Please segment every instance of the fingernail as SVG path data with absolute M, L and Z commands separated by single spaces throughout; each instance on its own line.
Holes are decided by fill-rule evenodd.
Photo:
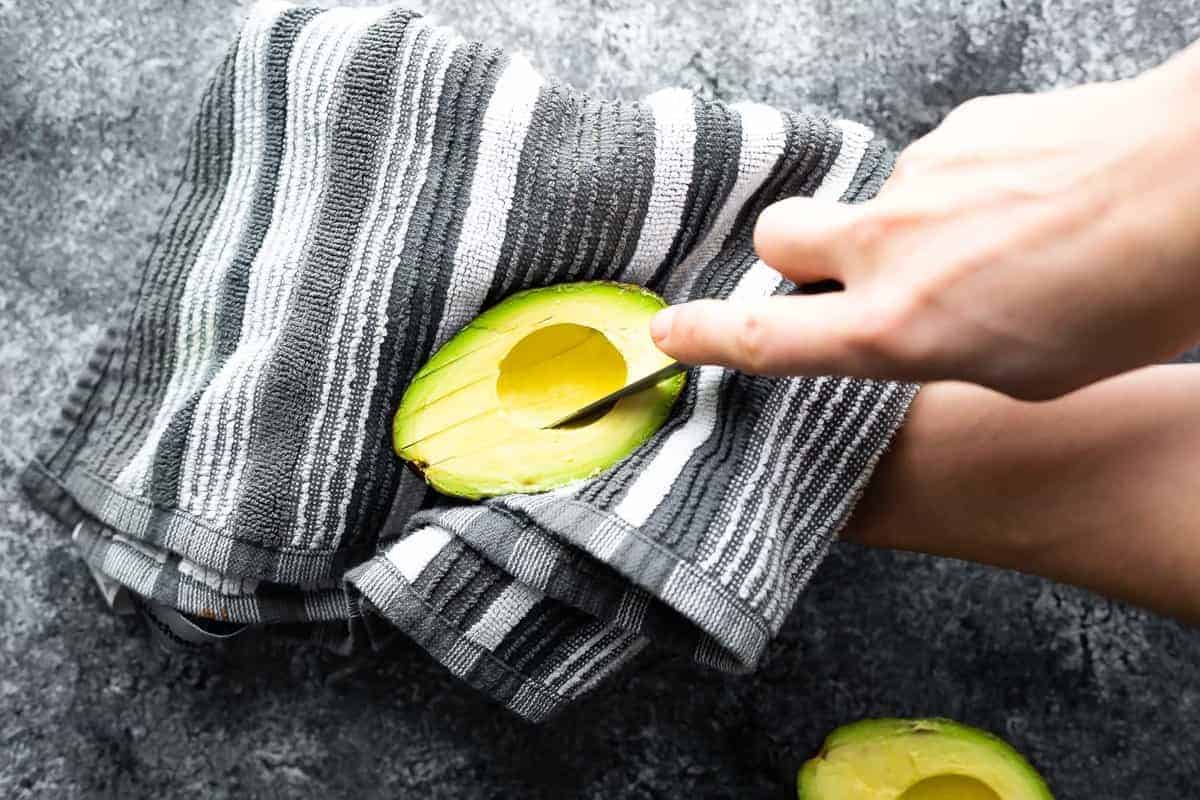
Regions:
M 668 307 L 658 312 L 652 319 L 650 326 L 650 332 L 654 341 L 660 343 L 664 341 L 669 337 L 676 311 L 674 307 Z

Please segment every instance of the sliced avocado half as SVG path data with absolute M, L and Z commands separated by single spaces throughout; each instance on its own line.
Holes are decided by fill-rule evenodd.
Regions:
M 1044 780 L 1013 747 L 990 733 L 945 719 L 877 719 L 863 721 L 838 728 L 827 738 L 820 753 L 805 764 L 799 774 L 798 785 L 800 800 L 1054 800 Z
M 393 420 L 393 442 L 396 453 L 419 470 L 434 488 L 445 494 L 475 499 L 503 494 L 545 491 L 597 474 L 628 455 L 664 423 L 685 381 L 682 373 L 620 401 L 606 411 L 557 429 L 545 426 L 670 362 L 649 336 L 649 321 L 666 304 L 661 297 L 640 287 L 610 282 L 581 282 L 525 291 L 512 295 L 476 318 L 434 354 L 410 382 Z

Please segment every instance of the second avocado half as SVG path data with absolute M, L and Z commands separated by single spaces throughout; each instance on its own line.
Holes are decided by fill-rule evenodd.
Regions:
M 543 492 L 599 473 L 629 455 L 664 423 L 685 382 L 682 373 L 618 402 L 605 413 L 559 428 L 545 428 L 554 420 L 670 363 L 670 358 L 657 349 L 649 335 L 649 321 L 666 303 L 662 298 L 640 287 L 610 282 L 580 282 L 516 293 L 480 315 L 447 343 L 419 370 L 405 393 L 392 423 L 395 452 L 415 467 L 441 493 L 473 499 L 510 493 Z
M 1045 782 L 1024 757 L 1001 739 L 985 731 L 945 719 L 869 719 L 841 727 L 828 736 L 819 754 L 805 764 L 798 777 L 799 800 L 1054 800 Z

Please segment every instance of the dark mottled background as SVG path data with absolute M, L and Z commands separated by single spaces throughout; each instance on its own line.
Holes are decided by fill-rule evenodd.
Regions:
M 636 670 L 548 726 L 529 728 L 449 677 L 413 647 L 354 665 L 319 651 L 261 644 L 226 662 L 160 651 L 137 623 L 108 616 L 61 530 L 27 506 L 16 487 L 16 473 L 130 279 L 170 183 L 191 112 L 206 76 L 236 29 L 242 8 L 229 0 L 0 1 L 0 797 L 152 796 L 578 797 L 789 797 L 795 770 L 833 726 L 868 715 L 948 715 L 990 728 L 1010 739 L 1043 769 L 1060 798 L 1194 798 L 1200 767 L 1200 634 L 1142 612 L 1038 580 L 963 564 L 839 547 L 803 597 L 762 672 L 751 678 L 724 677 L 668 656 L 649 655 Z M 435 14 L 468 34 L 527 51 L 544 70 L 583 88 L 630 97 L 673 83 L 726 99 L 750 98 L 850 115 L 874 124 L 899 146 L 926 131 L 956 103 L 975 94 L 1038 88 L 1131 75 L 1200 36 L 1198 4 L 1149 0 L 800 0 L 557 3 L 552 1 L 445 0 Z

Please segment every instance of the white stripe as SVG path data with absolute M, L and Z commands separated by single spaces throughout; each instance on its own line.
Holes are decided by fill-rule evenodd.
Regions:
M 207 387 L 197 404 L 181 474 L 180 505 L 186 509 L 203 516 L 205 496 L 219 494 L 221 480 L 227 471 L 216 461 L 217 425 L 222 419 L 232 424 L 234 415 L 230 409 L 229 387 L 237 387 L 245 378 L 246 366 L 254 360 L 254 348 L 262 346 L 261 307 L 269 296 L 275 303 L 280 281 L 273 278 L 265 278 L 260 265 L 263 253 L 277 251 L 286 254 L 280 264 L 287 264 L 286 249 L 293 241 L 281 239 L 279 231 L 269 227 L 249 271 L 248 288 L 238 346 Z M 314 122 L 302 122 L 304 110 L 298 100 L 297 86 L 312 84 L 314 70 L 328 65 L 325 59 L 333 45 L 345 32 L 344 15 L 324 15 L 306 26 L 294 41 L 289 60 L 289 97 L 282 156 L 277 177 L 272 226 L 278 218 L 281 205 L 286 205 L 298 216 L 304 217 L 301 207 L 295 207 L 298 185 L 291 174 L 315 170 L 310 155 L 306 167 L 298 168 L 291 162 L 307 143 L 304 133 L 310 127 L 319 135 L 322 128 Z
M 180 559 L 177 569 L 181 575 L 186 576 L 216 592 L 226 596 L 253 595 L 257 590 L 259 583 L 257 579 L 247 577 L 243 578 L 228 576 L 221 572 L 204 566 L 188 559 Z
M 831 519 L 839 520 L 847 508 L 857 501 L 877 462 L 884 452 L 882 448 L 871 457 L 860 473 L 850 490 L 845 492 L 841 500 L 831 513 Z M 784 587 L 794 587 L 800 571 L 805 568 L 805 558 L 820 542 L 819 537 L 811 537 L 804 547 L 795 556 L 788 571 L 788 576 L 785 580 Z M 764 615 L 771 619 L 785 599 L 786 592 L 779 592 L 774 596 L 769 598 L 764 609 Z M 876 414 L 888 404 L 902 389 L 898 386 L 890 386 L 877 402 Z M 871 424 L 864 424 L 859 430 L 849 450 L 855 450 L 871 428 Z M 796 530 L 803 530 L 802 525 L 797 525 Z M 801 524 L 807 524 L 806 518 Z M 837 531 L 830 531 L 831 535 Z
M 386 557 L 401 573 L 408 582 L 414 582 L 434 558 L 452 539 L 452 535 L 440 527 L 426 526 L 415 531 L 397 542 L 387 550 Z
M 645 590 L 638 588 L 630 588 L 623 596 L 613 619 L 613 623 L 622 629 L 631 632 L 637 632 L 642 629 L 646 612 L 649 606 L 650 596 Z
M 126 550 L 115 542 L 107 550 L 100 568 L 101 572 L 109 577 L 122 583 L 134 592 L 145 597 L 151 597 L 158 576 L 163 568 L 161 560 L 154 564 L 148 564 L 131 550 Z
M 641 526 L 661 503 L 694 453 L 712 434 L 716 426 L 720 391 L 730 371 L 722 367 L 706 366 L 698 370 L 695 406 L 689 419 L 669 436 L 650 462 L 645 466 L 615 509 L 615 513 L 631 525 Z M 781 280 L 781 275 L 757 260 L 742 277 L 729 298 L 734 300 L 769 295 Z
M 872 131 L 859 123 L 846 120 L 840 120 L 835 123 L 842 131 L 842 143 L 834 163 L 824 177 L 820 186 L 814 193 L 815 198 L 837 201 L 841 199 L 849 187 L 869 143 L 873 137 Z
M 248 440 L 252 406 L 268 362 L 282 332 L 290 298 L 298 280 L 305 243 L 320 206 L 321 192 L 311 191 L 314 180 L 323 181 L 327 173 L 332 123 L 330 112 L 336 82 L 332 79 L 348 56 L 359 35 L 387 9 L 338 9 L 321 14 L 302 30 L 293 47 L 289 67 L 287 127 L 271 224 L 250 269 L 241 336 L 236 350 L 205 389 L 198 404 L 184 462 L 181 505 L 192 512 L 223 525 L 232 513 L 245 464 L 244 448 Z M 218 424 L 228 426 L 218 451 Z
M 805 490 L 819 477 L 824 478 L 813 466 L 822 464 L 831 447 L 835 446 L 861 404 L 862 394 L 858 395 L 850 414 L 840 414 L 840 405 L 849 382 L 841 379 L 813 431 L 807 438 L 799 455 L 781 464 L 776 463 L 768 481 L 770 486 L 793 486 L 800 468 L 807 468 L 796 494 L 802 497 Z M 782 504 L 768 494 L 758 503 L 751 520 L 744 528 L 746 535 L 740 545 L 737 557 L 725 570 L 725 582 L 732 580 L 734 572 L 739 569 L 754 545 L 758 546 L 752 571 L 761 569 L 780 533 L 777 518 L 764 522 L 764 515 L 774 509 L 782 510 Z M 830 434 L 821 451 L 811 463 L 806 458 L 811 447 L 820 434 L 828 429 Z M 744 600 L 748 598 L 749 576 L 737 588 L 739 597 Z
M 206 365 L 211 358 L 215 344 L 215 320 L 220 285 L 234 258 L 251 206 L 246 197 L 255 187 L 264 144 L 265 86 L 259 75 L 264 69 L 270 30 L 277 16 L 291 6 L 283 3 L 260 3 L 253 7 L 241 32 L 235 66 L 232 128 L 234 136 L 229 179 L 211 226 L 190 268 L 180 301 L 178 327 L 175 333 L 176 364 L 161 402 L 139 448 L 114 481 L 119 488 L 136 493 L 144 492 L 154 454 L 173 416 L 203 383 Z
M 644 99 L 654 115 L 655 138 L 653 180 L 650 197 L 634 253 L 623 271 L 622 279 L 635 283 L 646 283 L 667 256 L 680 227 L 688 190 L 692 179 L 696 133 L 694 101 L 692 93 L 681 89 L 665 89 Z
M 586 682 L 588 686 L 593 685 L 601 676 L 611 673 L 611 668 L 602 668 L 598 670 L 599 675 L 587 675 L 590 671 L 604 662 L 611 660 L 618 664 L 622 663 L 626 658 L 620 657 L 613 659 L 614 655 L 628 648 L 637 641 L 637 637 L 622 633 L 616 633 L 611 641 L 585 663 L 576 667 L 571 673 L 567 680 L 557 687 L 560 693 L 572 697 L 576 695 L 576 689 Z
M 534 108 L 544 80 L 523 57 L 514 55 L 498 80 L 483 119 L 470 197 L 455 254 L 453 276 L 435 343 L 437 348 L 479 311 L 496 271 L 511 209 L 519 162 Z
M 574 696 L 578 697 L 592 690 L 598 682 L 610 675 L 617 673 L 620 669 L 649 644 L 650 640 L 641 636 L 635 637 L 627 636 L 622 638 L 625 649 L 603 669 L 599 670 L 588 679 L 574 691 Z M 573 682 L 572 686 L 573 690 L 575 686 Z
M 346 437 L 353 436 L 350 464 L 358 464 L 365 438 L 365 419 L 377 381 L 380 352 L 387 325 L 387 306 L 411 216 L 426 177 L 433 136 L 435 110 L 452 51 L 445 49 L 438 64 L 431 58 L 439 45 L 450 41 L 450 34 L 443 29 L 434 32 L 426 43 L 428 57 L 422 56 L 408 95 L 394 100 L 383 165 L 377 172 L 373 195 L 350 260 L 351 270 L 343 284 L 331 341 L 347 352 L 341 360 L 345 371 L 340 371 L 338 358 L 331 354 L 325 365 L 320 397 L 297 474 L 301 487 L 297 504 L 297 518 L 302 520 L 293 533 L 293 544 L 298 546 L 310 531 L 316 539 L 310 544 L 328 546 L 322 537 L 331 506 L 334 481 L 345 480 L 346 471 L 331 468 L 331 463 L 340 457 Z M 407 28 L 398 74 L 406 79 L 420 31 L 427 26 L 418 19 Z M 337 530 L 342 530 L 351 492 L 343 492 L 337 511 Z M 394 193 L 412 177 L 411 190 L 397 203 Z M 336 426 L 332 439 L 322 444 L 320 438 L 327 425 Z M 428 128 L 418 138 L 416 125 L 424 118 Z M 422 103 L 422 94 L 432 86 L 427 103 Z M 310 502 L 310 490 L 315 490 L 319 502 Z M 356 394 L 349 388 L 362 383 L 361 393 Z M 389 240 L 397 250 L 383 252 Z M 428 80 L 425 69 L 435 70 L 435 76 Z
M 524 532 L 514 545 L 504 566 L 507 571 L 528 585 L 542 591 L 547 587 L 551 574 L 559 562 L 559 546 L 550 540 L 539 530 L 532 529 Z
M 575 677 L 575 673 L 568 671 L 584 658 L 586 652 L 592 647 L 600 644 L 606 637 L 612 635 L 615 629 L 609 625 L 598 621 L 580 630 L 564 647 L 570 652 L 565 659 L 547 676 L 542 680 L 543 684 L 563 694 L 560 687 L 562 681 Z M 594 628 L 593 632 L 583 641 L 579 641 L 580 637 L 589 628 Z M 607 646 L 601 646 L 600 653 L 606 652 Z
M 720 253 L 746 203 L 772 173 L 786 145 L 787 137 L 784 118 L 778 111 L 765 105 L 747 103 L 734 105 L 731 109 L 738 112 L 741 129 L 741 144 L 739 153 L 738 172 L 733 186 L 710 230 L 679 265 L 672 270 L 663 294 L 672 302 L 680 302 L 688 298 L 692 285 L 700 270 Z
M 610 561 L 620 546 L 626 539 L 626 529 L 619 519 L 614 519 L 607 516 L 593 531 L 589 538 L 588 548 L 599 559 L 606 562 Z
M 718 564 L 743 523 L 746 505 L 751 495 L 763 485 L 763 477 L 771 464 L 768 458 L 760 456 L 749 475 L 744 477 L 738 485 L 742 490 L 731 500 L 727 495 L 716 518 L 727 521 L 722 534 L 701 562 L 701 569 L 710 570 Z M 779 440 L 780 429 L 787 414 L 778 412 L 770 417 L 768 430 L 763 434 L 752 438 L 768 446 Z M 826 376 L 815 380 L 803 401 L 798 418 L 803 421 L 825 383 L 832 379 Z M 789 383 L 780 404 L 780 409 L 785 409 L 804 385 L 799 379 Z M 728 584 L 732 570 L 727 569 L 721 580 L 722 584 Z M 803 457 L 811 443 L 811 436 L 798 457 Z
M 324 93 L 312 121 L 324 135 L 309 152 L 316 160 L 311 172 L 297 172 L 300 181 L 308 181 L 309 190 L 303 215 L 308 221 L 292 228 L 290 234 L 296 238 L 295 260 L 286 271 L 268 267 L 267 273 L 271 297 L 253 318 L 260 324 L 255 332 L 262 347 L 250 350 L 250 359 L 243 359 L 241 373 L 232 384 L 233 390 L 220 397 L 220 405 L 210 404 L 207 444 L 214 467 L 229 466 L 219 471 L 215 489 L 207 493 L 204 515 L 223 524 L 236 506 L 245 466 L 255 403 L 266 368 L 284 328 L 291 298 L 301 273 L 298 267 L 310 225 L 316 222 L 322 193 L 311 192 L 312 175 L 326 175 L 333 125 L 331 111 L 336 92 L 336 76 L 350 59 L 358 40 L 372 24 L 386 15 L 387 9 L 334 9 L 344 16 L 338 29 L 318 47 L 329 55 L 318 54 L 314 60 L 315 68 L 308 86 L 317 85 L 317 93 Z M 223 441 L 219 434 L 221 419 L 228 420 Z M 327 11 L 318 21 L 332 13 Z
M 630 525 L 641 526 L 661 502 L 694 452 L 711 433 L 716 423 L 719 391 L 727 375 L 727 370 L 721 367 L 705 366 L 698 370 L 696 402 L 692 414 L 685 424 L 672 433 L 650 463 L 642 470 L 616 508 L 615 513 Z
M 454 531 L 462 531 L 471 525 L 479 518 L 488 512 L 488 507 L 481 505 L 453 507 L 439 514 L 439 523 Z
M 468 638 L 489 650 L 495 650 L 503 640 L 524 617 L 542 598 L 543 594 L 519 582 L 515 582 L 508 585 L 489 606 L 483 615 L 465 634 Z

